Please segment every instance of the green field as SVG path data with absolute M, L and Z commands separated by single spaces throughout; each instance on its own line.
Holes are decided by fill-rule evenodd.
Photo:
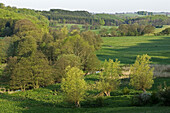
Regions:
M 0 113 L 52 113 L 78 113 L 82 112 L 89 113 L 137 113 L 169 113 L 170 109 L 170 107 L 156 106 L 150 106 L 136 107 L 131 105 L 131 98 L 134 94 L 142 92 L 132 89 L 128 84 L 128 80 L 126 79 L 121 82 L 125 83 L 121 85 L 119 90 L 116 91 L 111 93 L 111 97 L 104 97 L 104 106 L 102 107 L 92 107 L 85 101 L 80 104 L 82 104 L 82 108 L 76 108 L 67 104 L 67 103 L 63 102 L 63 98 L 62 93 L 60 89 L 60 84 L 58 84 L 46 87 L 28 91 L 15 93 L 13 94 L 0 94 Z M 170 85 L 170 78 L 157 78 L 156 80 L 155 78 L 155 83 L 150 91 L 154 91 L 158 89 L 156 88 L 165 81 L 166 81 L 167 85 Z M 87 83 L 92 83 L 98 79 L 98 75 L 87 75 L 85 81 L 86 79 Z M 122 89 L 126 86 L 130 88 L 130 94 L 128 95 L 124 95 L 121 93 Z M 95 91 L 92 91 L 91 94 L 95 93 Z
M 153 64 L 170 64 L 170 37 L 166 36 L 137 36 L 135 37 L 106 37 L 102 38 L 104 43 L 103 43 L 102 47 L 98 52 L 97 50 L 97 55 L 100 60 L 103 61 L 106 59 L 116 59 L 120 60 L 121 64 L 130 64 L 134 63 L 135 60 L 137 55 L 147 54 L 153 58 L 151 60 Z

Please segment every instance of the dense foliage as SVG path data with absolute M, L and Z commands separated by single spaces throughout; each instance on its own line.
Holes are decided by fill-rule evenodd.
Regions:
M 0 39 L 0 46 L 2 51 L 0 54 L 1 62 L 7 62 L 7 65 L 4 71 L 4 79 L 6 79 L 11 89 L 21 89 L 23 92 L 26 89 L 38 88 L 43 86 L 43 87 L 56 82 L 61 82 L 61 80 L 64 76 L 66 67 L 69 66 L 73 67 L 75 66 L 81 69 L 87 73 L 94 71 L 100 66 L 100 62 L 95 54 L 95 50 L 97 50 L 100 48 L 102 40 L 99 36 L 92 32 L 81 32 L 73 27 L 71 31 L 68 30 L 66 26 L 62 27 L 61 29 L 55 30 L 48 28 L 48 20 L 43 16 L 42 16 L 40 12 L 34 10 L 24 9 L 19 9 L 12 7 L 6 7 L 2 4 L 0 9 L 1 11 L 0 21 L 1 21 L 0 26 L 0 36 L 11 36 Z

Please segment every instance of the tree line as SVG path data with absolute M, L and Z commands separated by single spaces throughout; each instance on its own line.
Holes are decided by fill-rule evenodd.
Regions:
M 136 23 L 134 24 L 123 24 L 118 27 L 119 28 L 114 27 L 109 29 L 104 28 L 99 31 L 99 34 L 103 37 L 108 37 L 123 36 L 141 36 L 147 34 L 153 33 L 155 29 L 155 27 L 151 25 L 140 25 Z

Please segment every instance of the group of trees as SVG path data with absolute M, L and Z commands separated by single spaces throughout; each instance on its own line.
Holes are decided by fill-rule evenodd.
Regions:
M 27 19 L 34 23 L 37 27 L 44 30 L 45 31 L 47 31 L 48 30 L 49 22 L 47 18 L 45 16 L 41 15 L 41 13 L 35 10 L 28 9 L 24 8 L 19 8 L 7 6 L 3 5 L 5 4 L 0 3 L 1 4 L 0 7 L 0 35 L 3 36 L 8 36 L 12 34 L 13 34 L 13 27 L 16 21 L 23 19 Z
M 154 27 L 151 25 L 145 25 L 147 26 L 143 25 L 140 25 L 136 23 L 134 24 L 123 24 L 118 27 L 118 29 L 116 28 L 112 28 L 109 30 L 105 28 L 101 29 L 100 32 L 99 32 L 102 37 L 106 37 L 110 36 L 114 37 L 115 36 L 140 36 L 145 34 L 149 34 L 154 32 L 155 27 Z
M 66 101 L 69 102 L 73 103 L 78 107 L 80 107 L 80 102 L 85 96 L 85 92 L 88 90 L 87 85 L 84 79 L 83 72 L 79 68 L 75 67 L 69 68 L 71 67 L 67 67 L 65 77 L 63 77 L 61 85 L 61 88 L 64 93 Z M 130 85 L 137 89 L 142 90 L 143 90 L 145 93 L 147 88 L 148 89 L 152 87 L 153 81 L 153 68 L 150 68 L 149 63 L 150 65 L 150 58 L 148 55 L 145 55 L 141 56 L 137 56 L 137 58 L 135 62 L 130 68 L 131 73 L 130 76 Z M 96 86 L 97 90 L 101 92 L 103 94 L 101 95 L 110 96 L 110 92 L 116 90 L 120 84 L 120 77 L 121 73 L 120 62 L 117 60 L 114 61 L 110 59 L 107 61 L 106 59 L 102 67 L 103 70 L 100 73 L 99 81 L 96 84 Z
M 142 11 L 138 11 L 137 14 L 142 15 L 153 15 L 153 12 Z
M 152 16 L 147 16 L 134 18 L 130 18 L 126 20 L 126 24 L 131 24 L 138 23 L 140 25 L 151 25 L 157 27 L 155 26 L 169 25 L 170 25 L 170 17 L 163 15 L 150 15 Z
M 8 76 L 9 78 L 10 87 L 14 89 L 19 89 L 23 90 L 33 88 L 38 88 L 41 86 L 45 86 L 51 84 L 55 82 L 61 82 L 62 77 L 65 75 L 65 70 L 67 66 L 75 67 L 75 66 L 82 70 L 86 73 L 93 71 L 100 66 L 100 62 L 94 52 L 99 49 L 102 41 L 100 37 L 93 32 L 89 31 L 84 32 L 80 33 L 77 29 L 73 29 L 69 32 L 65 26 L 59 30 L 55 30 L 51 29 L 49 32 L 45 32 L 37 27 L 35 24 L 28 20 L 24 19 L 23 20 L 19 20 L 15 22 L 13 29 L 13 33 L 10 37 L 6 37 L 1 40 L 0 45 L 4 46 L 3 53 L 0 54 L 1 56 L 8 65 L 7 66 L 4 74 Z
M 120 17 L 122 16 L 111 14 L 93 14 L 86 11 L 72 11 L 57 9 L 52 9 L 49 11 L 44 11 L 40 12 L 41 14 L 45 16 L 53 23 L 49 24 L 54 26 L 54 20 L 56 23 L 73 24 L 82 24 L 97 25 L 117 26 L 119 26 L 123 24 L 131 24 L 138 23 L 139 25 L 143 25 L 148 26 L 146 25 L 151 25 L 155 27 L 159 25 L 159 26 L 164 25 L 170 25 L 170 18 L 164 15 L 153 15 L 153 13 L 152 12 L 142 11 L 138 11 L 137 14 L 140 15 L 146 15 L 141 17 L 139 16 L 135 17 L 131 17 L 125 16 L 127 15 Z
M 57 9 L 52 9 L 49 11 L 41 11 L 42 15 L 46 16 L 49 20 L 52 20 L 59 23 L 63 23 L 66 24 L 64 23 L 73 24 L 82 24 L 99 25 L 119 25 L 123 23 L 121 19 L 120 21 L 119 18 L 115 16 L 111 16 L 111 18 L 105 18 L 106 16 L 101 15 L 103 14 L 93 14 L 86 11 L 72 11 Z
M 13 33 L 14 25 L 17 20 L 8 19 L 0 18 L 0 37 L 11 36 Z

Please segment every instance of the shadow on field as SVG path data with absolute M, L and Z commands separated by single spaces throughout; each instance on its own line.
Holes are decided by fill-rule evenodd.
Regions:
M 147 43 L 140 43 L 134 46 L 129 46 L 125 48 L 119 49 L 114 48 L 114 46 L 112 47 L 104 48 L 105 51 L 115 51 L 115 54 L 111 53 L 113 52 L 107 53 L 109 55 L 96 55 L 98 56 L 100 60 L 104 61 L 106 59 L 114 59 L 118 58 L 119 61 L 123 64 L 133 64 L 135 61 L 137 55 L 140 55 L 147 54 L 152 57 L 151 61 L 155 64 L 170 64 L 170 37 L 161 37 L 161 39 L 149 40 L 149 42 Z
M 0 105 L 1 108 L 2 106 L 3 111 L 0 110 L 0 111 L 5 113 L 6 112 L 15 112 L 30 113 L 41 113 L 56 112 L 52 110 L 57 107 L 63 108 L 64 107 L 59 105 L 61 104 L 50 103 L 52 102 L 46 102 L 38 100 L 31 99 L 26 97 L 17 96 L 5 94 L 0 94 L 0 98 L 7 101 L 6 102 L 4 105 L 3 103 L 3 100 L 0 104 L 3 104 L 3 105 Z M 9 105 L 10 106 L 6 106 L 5 104 Z

